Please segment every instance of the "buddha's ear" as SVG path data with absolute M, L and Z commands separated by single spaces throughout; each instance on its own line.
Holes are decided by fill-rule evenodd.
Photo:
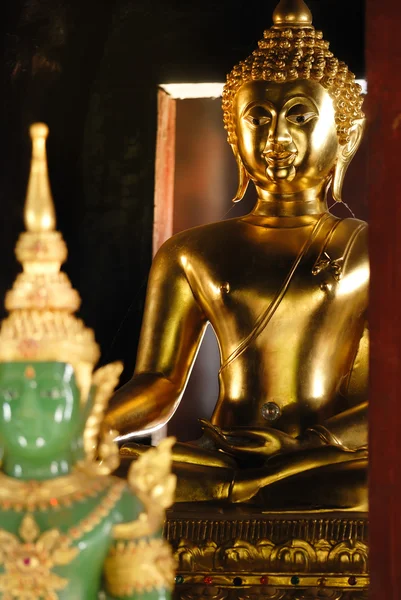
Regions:
M 248 174 L 244 166 L 241 158 L 238 152 L 237 146 L 231 143 L 231 147 L 234 154 L 237 165 L 238 171 L 238 187 L 235 196 L 232 201 L 236 203 L 242 200 L 244 196 L 248 186 L 250 179 Z
M 89 363 L 82 362 L 73 364 L 74 373 L 77 384 L 80 394 L 80 399 L 81 407 L 86 405 L 88 400 L 92 382 L 92 376 L 93 366 Z
M 361 118 L 354 121 L 349 133 L 349 138 L 347 143 L 339 146 L 339 151 L 336 165 L 334 171 L 332 193 L 334 200 L 338 202 L 342 202 L 342 190 L 346 172 L 351 161 L 359 147 L 363 136 L 365 124 L 365 118 Z
M 94 458 L 96 454 L 101 426 L 107 407 L 110 398 L 118 382 L 123 369 L 123 365 L 120 361 L 103 366 L 93 373 L 94 399 L 90 414 L 87 420 L 84 433 L 84 446 L 87 458 Z

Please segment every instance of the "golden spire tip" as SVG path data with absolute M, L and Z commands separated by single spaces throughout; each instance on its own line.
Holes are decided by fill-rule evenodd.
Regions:
M 30 126 L 30 134 L 32 141 L 32 151 L 31 166 L 26 199 L 24 214 L 25 226 L 28 231 L 37 232 L 51 231 L 55 229 L 56 223 L 54 205 L 49 182 L 48 173 L 46 151 L 46 141 L 49 131 L 47 126 L 43 123 L 35 123 Z
M 303 0 L 280 0 L 280 1 L 273 13 L 273 21 L 275 26 L 285 26 L 289 27 L 294 26 L 312 26 L 312 14 L 311 12 Z
M 46 139 L 48 137 L 49 129 L 47 125 L 43 123 L 34 123 L 30 126 L 29 131 L 30 129 L 30 135 L 32 140 L 42 137 Z

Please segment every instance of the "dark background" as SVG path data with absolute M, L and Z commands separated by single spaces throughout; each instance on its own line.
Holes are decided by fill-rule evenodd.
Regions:
M 48 149 L 50 175 L 58 218 L 58 227 L 63 233 L 69 248 L 69 259 L 65 269 L 84 300 L 80 314 L 88 325 L 94 328 L 103 351 L 102 362 L 123 358 L 126 365 L 126 376 L 132 373 L 151 258 L 157 87 L 159 83 L 178 82 L 221 81 L 233 65 L 251 53 L 264 28 L 269 27 L 276 0 L 228 0 L 195 2 L 146 0 L 3 0 L 0 23 L 4 41 L 0 200 L 0 299 L 11 285 L 19 268 L 13 256 L 15 241 L 23 227 L 22 212 L 29 165 L 30 146 L 27 128 L 32 121 L 43 120 L 50 126 Z M 309 0 L 316 27 L 322 29 L 336 56 L 345 61 L 359 78 L 364 76 L 364 0 Z M 5 316 L 1 305 L 0 317 Z

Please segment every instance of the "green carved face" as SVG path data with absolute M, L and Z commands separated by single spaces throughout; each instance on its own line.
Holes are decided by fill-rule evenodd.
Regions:
M 72 366 L 68 364 L 57 362 L 15 362 L 11 363 L 0 363 L 0 437 L 4 452 L 27 458 L 42 458 L 55 455 L 68 449 L 79 431 L 81 422 L 80 415 L 80 394 L 76 383 Z

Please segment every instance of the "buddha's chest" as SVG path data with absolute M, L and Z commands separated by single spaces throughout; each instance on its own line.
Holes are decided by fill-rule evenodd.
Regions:
M 224 335 L 232 337 L 247 335 L 264 315 L 269 315 L 268 322 L 274 323 L 274 331 L 279 335 L 288 335 L 287 327 L 295 332 L 297 323 L 318 322 L 322 332 L 339 312 L 355 315 L 366 306 L 368 273 L 350 263 L 341 248 L 333 248 L 325 245 L 323 240 L 308 251 L 304 250 L 307 240 L 299 236 L 287 239 L 267 238 L 261 243 L 247 240 L 239 241 L 235 257 L 231 251 L 220 260 L 211 258 L 203 266 L 204 271 L 196 283 L 202 307 L 224 345 Z
M 56 511 L 52 510 L 29 513 L 25 512 L 5 511 L 0 513 L 1 558 L 0 571 L 0 598 L 29 598 L 26 594 L 30 592 L 33 598 L 42 598 L 85 600 L 96 600 L 101 587 L 101 578 L 104 561 L 111 542 L 111 532 L 113 521 L 111 511 L 107 512 L 104 501 L 85 503 Z

